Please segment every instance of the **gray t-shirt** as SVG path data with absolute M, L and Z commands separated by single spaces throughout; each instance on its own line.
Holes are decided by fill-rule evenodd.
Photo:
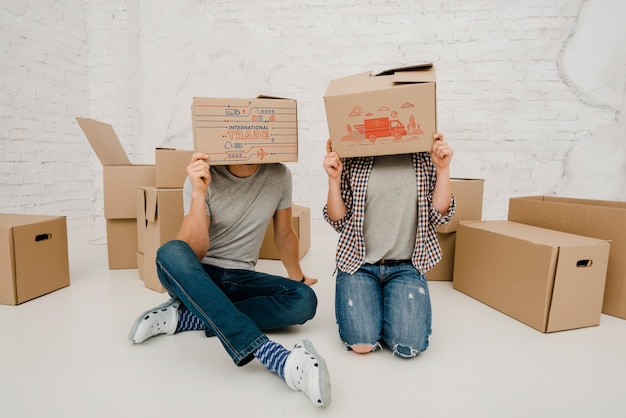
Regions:
M 230 173 L 226 166 L 211 166 L 211 179 L 206 196 L 206 212 L 210 217 L 209 233 L 210 247 L 202 262 L 224 268 L 237 269 L 254 269 L 258 258 L 258 254 L 269 222 L 276 211 L 292 207 L 292 178 L 289 170 L 284 164 L 261 164 L 255 173 L 249 177 L 239 178 Z M 191 204 L 192 185 L 189 178 L 186 179 L 183 192 L 184 214 L 188 214 Z
M 417 224 L 417 192 L 415 171 L 410 153 L 400 155 L 378 156 L 374 158 L 374 164 L 368 180 L 365 205 L 365 213 L 363 230 L 366 250 L 365 263 L 374 263 L 382 259 L 397 260 L 411 259 L 415 247 Z

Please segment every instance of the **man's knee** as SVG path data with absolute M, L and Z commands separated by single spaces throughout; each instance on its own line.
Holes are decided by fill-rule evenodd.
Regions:
M 316 313 L 318 303 L 316 293 L 307 285 L 302 286 L 298 286 L 296 290 L 297 294 L 296 300 L 297 299 L 298 310 L 301 316 L 301 322 L 299 323 L 304 323 L 314 317 Z

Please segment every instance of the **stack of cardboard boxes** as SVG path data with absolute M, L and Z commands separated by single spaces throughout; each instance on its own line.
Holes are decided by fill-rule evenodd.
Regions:
M 160 292 L 165 291 L 158 278 L 156 268 L 156 253 L 159 247 L 166 242 L 175 238 L 183 220 L 183 199 L 182 194 L 184 182 L 187 176 L 186 168 L 190 161 L 193 151 L 185 150 L 157 148 L 155 154 L 156 185 L 139 187 L 136 190 L 137 239 L 138 243 L 136 253 L 139 275 L 147 288 Z
M 137 268 L 137 217 L 135 200 L 136 188 L 142 186 L 155 186 L 155 165 L 140 165 L 131 163 L 118 138 L 112 126 L 106 123 L 86 118 L 76 118 L 79 124 L 103 166 L 104 212 L 106 220 L 107 234 L 108 264 L 110 269 L 122 269 Z

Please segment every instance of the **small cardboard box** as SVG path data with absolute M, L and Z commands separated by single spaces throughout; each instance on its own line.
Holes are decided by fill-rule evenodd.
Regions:
M 272 163 L 279 162 L 296 162 L 298 157 L 298 130 L 296 101 L 292 99 L 259 96 L 255 98 L 194 98 L 192 106 L 192 118 L 194 145 L 194 150 L 209 154 L 208 163 L 216 165 Z
M 139 268 L 139 274 L 146 287 L 159 292 L 165 291 L 158 278 L 156 267 L 156 254 L 159 247 L 163 244 L 175 238 L 181 226 L 183 218 L 183 208 L 182 189 L 158 189 L 154 187 L 143 187 L 137 189 L 138 229 L 144 229 L 136 234 L 144 241 L 137 246 L 142 250 L 135 256 L 139 261 L 143 262 L 143 266 Z M 139 204 L 140 199 L 144 204 Z
M 435 69 L 431 63 L 392 69 L 377 73 L 367 72 L 333 80 L 329 84 L 324 97 L 328 126 L 333 150 L 341 157 L 349 157 L 398 154 L 430 151 L 433 143 L 433 135 L 437 130 L 436 91 Z
M 103 166 L 104 188 L 105 219 L 127 219 L 136 217 L 135 208 L 135 189 L 140 186 L 155 186 L 155 165 L 141 165 L 131 164 L 112 126 L 108 124 L 91 119 L 76 117 L 79 124 Z
M 610 241 L 591 238 L 508 221 L 461 222 L 457 229 L 453 284 L 454 288 L 542 332 L 552 332 L 599 325 L 610 245 Z
M 611 244 L 602 313 L 626 319 L 626 202 L 555 197 L 547 196 L 512 197 L 509 201 L 508 220 L 600 239 L 611 240 Z
M 60 216 L 25 215 L 15 214 L 0 214 L 0 304 L 17 305 L 70 285 L 66 217 Z
M 137 268 L 136 252 L 138 247 L 137 228 L 137 218 L 130 218 L 128 219 L 106 219 L 107 236 L 108 262 L 109 269 L 132 269 Z
M 167 148 L 156 148 L 155 153 L 156 188 L 182 188 L 187 177 L 187 167 L 191 162 L 191 157 L 195 151 Z
M 299 259 L 302 259 L 309 249 L 311 241 L 310 208 L 293 204 L 292 209 L 292 223 L 299 241 Z M 271 259 L 276 260 L 280 259 L 277 249 L 274 242 L 274 233 L 273 220 L 271 220 L 268 226 L 262 245 L 260 249 L 259 258 L 264 259 Z
M 448 224 L 440 226 L 436 228 L 437 232 L 442 233 L 448 233 L 455 232 L 460 221 L 468 221 L 481 220 L 482 216 L 484 181 L 483 179 L 469 179 L 453 178 L 450 180 L 452 192 L 456 199 L 456 208 L 454 216 Z
M 438 240 L 442 251 L 442 258 L 438 264 L 426 273 L 427 280 L 432 281 L 453 281 L 454 259 L 456 236 L 456 232 L 451 232 L 449 233 L 437 233 Z

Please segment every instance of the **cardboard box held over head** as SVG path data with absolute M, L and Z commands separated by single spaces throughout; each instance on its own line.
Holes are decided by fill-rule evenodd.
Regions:
M 112 126 L 97 120 L 77 117 L 76 119 L 103 166 L 104 214 L 107 221 L 107 242 L 109 269 L 116 269 L 137 268 L 136 254 L 137 246 L 136 206 L 135 204 L 136 188 L 140 186 L 155 186 L 155 165 L 132 164 L 122 146 Z
M 552 332 L 598 325 L 600 321 L 610 242 L 509 221 L 469 221 L 460 223 L 457 230 L 453 284 L 454 288 L 542 332 Z
M 297 106 L 295 100 L 265 96 L 255 98 L 244 99 L 238 98 L 209 98 L 195 97 L 192 106 L 192 118 L 194 145 L 194 150 L 208 154 L 209 163 L 215 165 L 271 163 L 280 162 L 296 162 L 298 157 L 298 139 Z
M 52 216 L 9 214 L 0 214 L 0 304 L 16 305 L 46 294 L 70 285 L 66 220 L 65 216 Z
M 512 197 L 509 202 L 508 220 L 570 233 L 602 239 L 611 240 L 611 246 L 608 265 L 602 312 L 619 318 L 626 319 L 626 202 L 555 197 L 551 196 Z
M 430 151 L 433 143 L 433 135 L 437 130 L 436 91 L 435 71 L 433 64 L 421 64 L 407 67 L 396 68 L 377 73 L 367 72 L 333 80 L 329 84 L 324 97 L 328 127 L 333 150 L 341 157 L 350 157 L 397 154 Z

